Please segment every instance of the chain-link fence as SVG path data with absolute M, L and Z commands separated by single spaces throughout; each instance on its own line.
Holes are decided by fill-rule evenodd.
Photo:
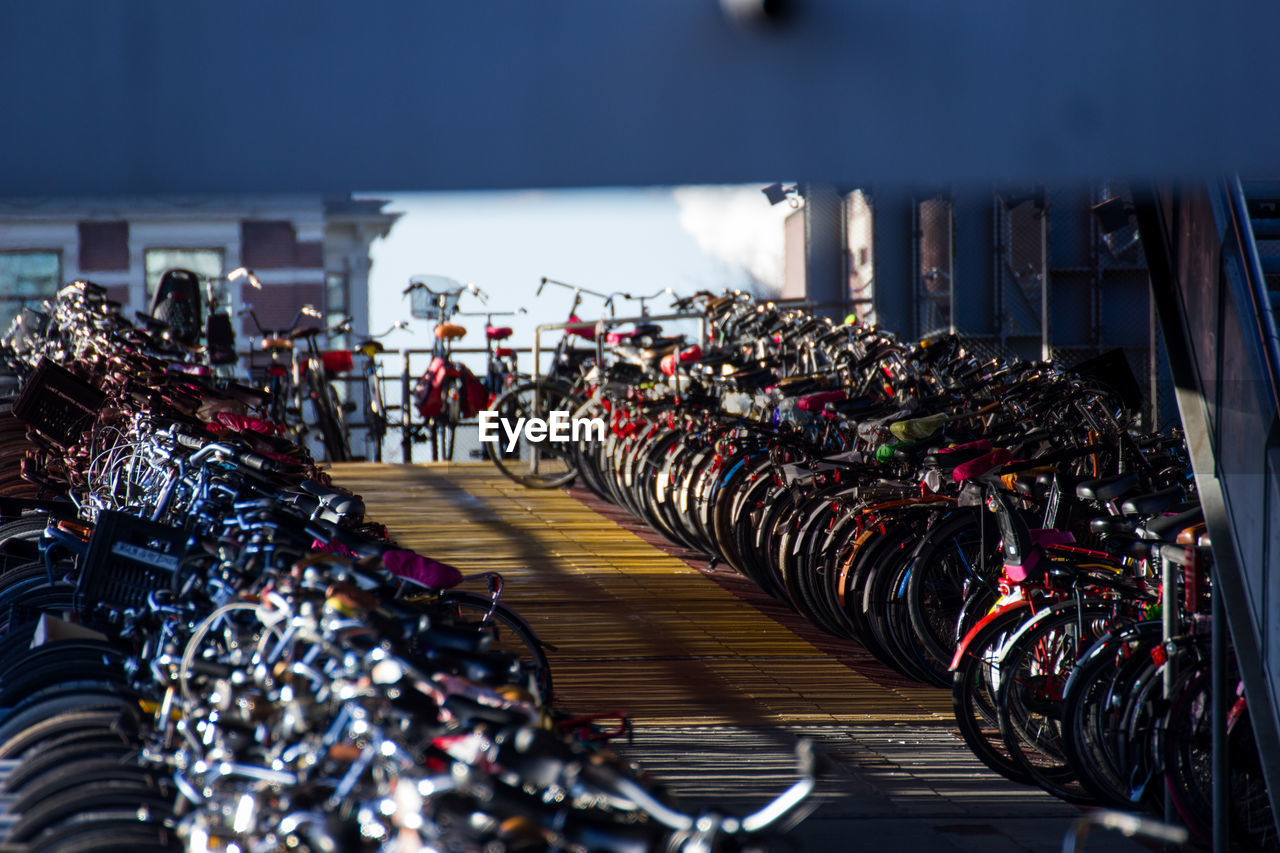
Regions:
M 1103 182 L 1091 187 L 1063 188 L 1025 187 L 1001 189 L 993 194 L 990 281 L 968 267 L 976 261 L 970 246 L 965 269 L 956 270 L 956 232 L 983 225 L 964 218 L 981 215 L 972 204 L 959 209 L 947 193 L 918 196 L 914 206 L 914 334 L 921 335 L 955 327 L 969 350 L 985 357 L 1018 357 L 1027 360 L 1049 359 L 1068 368 L 1113 350 L 1120 350 L 1141 392 L 1140 408 L 1143 426 L 1162 430 L 1179 423 L 1166 351 L 1152 308 L 1146 264 L 1137 230 L 1128 214 L 1131 198 L 1124 184 Z M 954 310 L 961 299 L 990 298 L 994 317 Z M 985 325 L 966 329 L 962 316 Z M 981 287 L 992 287 L 993 294 L 981 294 Z M 954 277 L 966 279 L 958 291 Z

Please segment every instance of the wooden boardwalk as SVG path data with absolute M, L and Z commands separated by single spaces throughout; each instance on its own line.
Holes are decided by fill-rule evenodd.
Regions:
M 386 525 L 401 545 L 450 563 L 467 573 L 499 570 L 507 581 L 503 601 L 516 608 L 556 650 L 550 653 L 558 708 L 577 713 L 624 710 L 636 724 L 634 746 L 622 750 L 638 760 L 687 804 L 745 810 L 782 790 L 793 778 L 790 753 L 797 736 L 812 738 L 835 768 L 816 796 L 822 807 L 796 833 L 810 849 L 970 851 L 988 853 L 1055 849 L 1077 809 L 1040 792 L 1006 782 L 983 768 L 951 730 L 950 692 L 921 686 L 890 672 L 854 645 L 830 639 L 735 575 L 710 570 L 609 506 L 579 492 L 527 490 L 503 478 L 488 464 L 408 465 L 353 463 L 332 466 L 334 480 L 362 495 L 372 518 Z M 1089 850 L 1135 849 L 1098 839 Z
M 550 652 L 558 706 L 573 711 L 624 709 L 645 725 L 699 725 L 824 724 L 858 722 L 947 722 L 952 718 L 947 694 L 901 681 L 884 671 L 869 677 L 815 646 L 801 620 L 788 627 L 721 583 L 559 490 L 527 490 L 501 477 L 488 465 L 463 464 L 450 466 L 335 465 L 335 480 L 363 495 L 371 516 L 387 526 L 400 544 L 457 566 L 465 573 L 498 570 L 507 581 L 503 602 L 514 606 L 557 651 Z

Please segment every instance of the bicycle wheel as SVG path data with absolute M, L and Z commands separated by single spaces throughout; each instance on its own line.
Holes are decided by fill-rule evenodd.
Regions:
M 1158 621 L 1144 621 L 1112 633 L 1097 641 L 1076 666 L 1064 690 L 1062 734 L 1063 749 L 1078 780 L 1101 802 L 1114 808 L 1133 810 L 1138 799 L 1131 795 L 1131 787 L 1125 764 L 1118 752 L 1114 730 L 1123 707 L 1122 697 L 1128 694 L 1142 670 L 1151 663 L 1150 650 L 1160 643 L 1162 627 Z
M 366 404 L 365 409 L 366 439 L 368 447 L 372 452 L 365 455 L 371 456 L 374 462 L 382 462 L 382 445 L 388 429 L 385 402 L 383 398 L 380 379 L 376 370 L 370 370 L 365 373 L 366 385 Z
M 973 752 L 985 765 L 1006 778 L 1022 784 L 1034 784 L 1031 774 L 1010 756 L 1000 735 L 995 699 L 1001 683 L 1000 659 L 1008 641 L 1034 614 L 1026 603 L 1019 603 L 994 616 L 974 634 L 954 670 L 953 681 L 953 710 L 961 736 Z
M 1086 601 L 1082 606 L 1073 601 L 1058 603 L 1027 624 L 1009 642 L 1000 663 L 1001 683 L 995 698 L 1001 733 L 1007 750 L 1013 759 L 1022 764 L 1038 785 L 1059 798 L 1078 803 L 1094 803 L 1097 799 L 1077 780 L 1062 743 L 1063 697 L 1067 680 L 1081 657 L 1105 632 L 1114 610 L 1109 603 Z
M 924 653 L 946 669 L 959 641 L 971 626 L 960 623 L 966 600 L 980 588 L 994 589 L 999 556 L 998 537 L 989 513 L 965 508 L 954 512 L 931 527 L 916 550 L 914 565 L 907 583 L 906 604 L 912 630 Z
M 351 455 L 346 435 L 340 417 L 340 406 L 337 402 L 335 390 L 315 370 L 309 370 L 307 376 L 309 388 L 309 397 L 312 401 L 314 418 L 319 429 L 328 461 L 333 462 L 349 461 Z
M 450 590 L 440 594 L 437 604 L 448 609 L 450 616 L 464 622 L 481 625 L 492 641 L 491 650 L 509 653 L 518 658 L 538 689 L 540 704 L 550 707 L 553 687 L 550 665 L 545 653 L 543 644 L 531 627 L 513 611 L 501 604 L 494 605 L 489 597 L 464 590 Z
M 528 442 L 522 430 L 512 446 L 509 442 L 503 423 L 515 430 L 521 418 L 538 418 L 549 420 L 552 412 L 563 411 L 570 415 L 582 405 L 567 385 L 549 380 L 524 382 L 504 392 L 488 408 L 498 416 L 498 441 L 484 443 L 486 454 L 502 474 L 515 482 L 530 488 L 555 488 L 569 484 L 577 475 L 570 444 L 546 441 L 536 443 Z

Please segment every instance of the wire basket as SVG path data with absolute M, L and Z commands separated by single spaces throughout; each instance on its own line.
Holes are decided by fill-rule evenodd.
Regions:
M 174 576 L 184 555 L 187 536 L 183 530 L 114 511 L 102 511 L 99 516 L 77 585 L 76 602 L 79 608 L 91 607 L 120 609 L 144 607 L 151 592 L 171 587 Z
M 13 415 L 63 449 L 76 444 L 81 436 L 94 422 L 105 401 L 105 393 L 49 359 L 43 357 L 28 379 L 13 406 Z
M 439 308 L 436 301 L 436 296 L 424 289 L 417 289 L 410 292 L 411 314 L 414 318 L 428 320 L 438 320 L 440 316 Z
M 411 315 L 418 319 L 433 320 L 442 322 L 447 321 L 456 312 L 460 295 L 465 288 L 455 280 L 441 275 L 418 275 L 411 278 L 410 303 Z M 440 303 L 442 296 L 444 300 L 443 310 Z

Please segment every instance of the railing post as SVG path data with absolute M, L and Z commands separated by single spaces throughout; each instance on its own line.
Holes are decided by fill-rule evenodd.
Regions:
M 412 463 L 412 418 L 410 372 L 411 351 L 407 349 L 403 351 L 403 366 L 401 378 L 401 414 L 402 462 L 407 463 Z
M 534 382 L 533 391 L 533 410 L 535 414 L 538 410 L 539 400 L 539 390 L 541 375 L 540 359 L 541 355 L 541 334 L 546 326 L 540 325 L 535 328 L 535 336 L 532 355 L 534 364 L 533 375 Z M 536 445 L 532 442 L 527 442 L 530 448 L 530 468 L 532 475 L 536 476 L 539 472 L 538 451 Z

